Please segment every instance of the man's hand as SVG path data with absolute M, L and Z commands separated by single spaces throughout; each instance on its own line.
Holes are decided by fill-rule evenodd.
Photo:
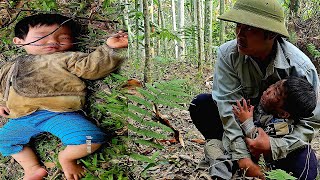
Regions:
M 106 44 L 111 48 L 127 48 L 128 46 L 128 34 L 121 31 L 118 32 L 118 33 L 108 38 Z
M 7 107 L 3 106 L 0 106 L 0 116 L 5 117 L 7 117 L 9 115 L 10 111 Z
M 254 106 L 251 105 L 247 103 L 248 102 L 244 99 L 242 99 L 242 104 L 243 104 L 242 106 L 239 100 L 235 101 L 237 102 L 237 106 L 233 105 L 232 104 L 233 110 L 233 112 L 237 118 L 238 118 L 241 123 L 245 122 L 248 118 L 253 117 L 253 114 Z
M 262 128 L 258 128 L 258 135 L 255 139 L 245 138 L 246 143 L 248 148 L 250 152 L 254 157 L 258 159 L 261 153 L 262 155 L 263 153 L 264 157 L 270 157 L 271 155 L 271 151 L 270 138 L 265 132 Z
M 265 178 L 261 168 L 256 164 L 249 158 L 245 158 L 238 160 L 238 162 L 239 168 L 243 170 L 244 171 L 246 176 L 251 177 L 257 177 L 262 179 L 266 179 Z

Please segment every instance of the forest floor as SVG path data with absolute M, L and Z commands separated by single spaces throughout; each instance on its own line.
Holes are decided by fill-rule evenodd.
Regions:
M 164 144 L 165 148 L 160 154 L 161 159 L 167 159 L 166 163 L 160 163 L 150 168 L 144 178 L 140 174 L 144 166 L 141 163 L 131 174 L 132 179 L 159 179 L 163 180 L 176 179 L 186 180 L 211 179 L 206 169 L 197 169 L 199 162 L 204 158 L 203 147 L 203 137 L 193 124 L 188 112 L 187 109 L 193 97 L 201 93 L 211 93 L 211 85 L 205 82 L 212 74 L 212 63 L 207 63 L 204 65 L 203 74 L 199 76 L 195 63 L 185 63 L 169 61 L 163 61 L 155 65 L 154 81 L 167 81 L 175 79 L 183 79 L 187 80 L 187 92 L 191 95 L 189 99 L 187 99 L 182 110 L 173 108 L 160 107 L 160 113 L 166 116 L 175 129 L 179 130 L 182 136 L 184 143 L 184 147 L 179 143 L 168 143 Z M 45 135 L 45 137 L 42 137 L 43 142 L 49 142 L 53 144 L 44 146 L 41 142 L 37 147 L 43 149 L 46 153 L 41 155 L 42 161 L 49 170 L 49 176 L 45 179 L 59 179 L 57 180 L 63 179 L 63 176 L 59 166 L 53 163 L 57 161 L 56 153 L 61 148 L 61 144 L 54 138 Z M 8 157 L 9 158 L 0 158 L 0 179 L 8 179 L 13 180 L 22 179 L 23 171 L 21 168 L 12 158 Z M 138 62 L 139 66 L 129 60 L 122 69 L 131 78 L 142 79 L 141 71 L 136 69 L 141 69 L 142 65 Z M 316 150 L 317 156 L 320 160 L 320 134 L 312 142 L 312 147 Z

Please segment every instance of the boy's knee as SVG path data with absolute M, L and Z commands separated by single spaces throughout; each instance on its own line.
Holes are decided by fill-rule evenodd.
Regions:
M 70 133 L 67 135 L 62 137 L 61 140 L 62 141 L 64 145 L 73 145 L 92 144 L 102 144 L 106 141 L 107 137 L 107 135 L 98 129 L 96 127 L 93 132 L 87 133 L 86 132 L 88 131 L 84 130 L 80 130 L 76 132 Z
M 91 151 L 93 152 L 97 150 L 101 147 L 102 144 L 99 144 L 95 143 L 87 146 L 91 146 Z

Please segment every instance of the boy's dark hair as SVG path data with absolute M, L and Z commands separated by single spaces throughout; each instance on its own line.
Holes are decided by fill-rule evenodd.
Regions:
M 289 114 L 290 112 L 290 117 L 295 120 L 299 120 L 300 118 L 304 118 L 311 117 L 317 103 L 317 98 L 316 93 L 312 85 L 304 78 L 292 76 L 288 76 L 290 77 L 287 77 L 283 84 L 285 90 L 286 98 L 285 98 L 283 107 Z
M 24 18 L 17 23 L 14 30 L 15 32 L 15 37 L 17 37 L 21 39 L 24 39 L 27 35 L 29 31 L 29 27 L 34 27 L 40 25 L 52 25 L 56 24 L 60 25 L 63 23 L 62 27 L 63 26 L 69 28 L 71 31 L 75 42 L 79 34 L 80 30 L 79 31 L 80 26 L 76 22 L 69 18 L 65 16 L 63 16 L 59 14 L 35 14 L 37 15 L 32 15 Z

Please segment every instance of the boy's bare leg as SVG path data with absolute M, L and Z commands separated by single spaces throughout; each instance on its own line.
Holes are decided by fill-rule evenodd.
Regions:
M 40 165 L 38 159 L 36 155 L 30 147 L 24 147 L 22 151 L 16 154 L 13 154 L 12 157 L 23 167 L 25 175 L 24 176 L 23 180 L 42 180 L 43 178 L 43 177 L 47 176 L 47 171 L 43 168 Z
M 102 144 L 91 144 L 91 152 L 88 152 L 87 148 L 88 146 L 87 144 L 84 144 L 80 145 L 68 145 L 64 150 L 60 152 L 58 158 L 63 170 L 65 175 L 68 180 L 79 180 L 82 176 L 83 178 L 84 170 L 80 164 L 77 164 L 77 159 L 84 157 L 90 154 L 98 149 L 101 145 Z

